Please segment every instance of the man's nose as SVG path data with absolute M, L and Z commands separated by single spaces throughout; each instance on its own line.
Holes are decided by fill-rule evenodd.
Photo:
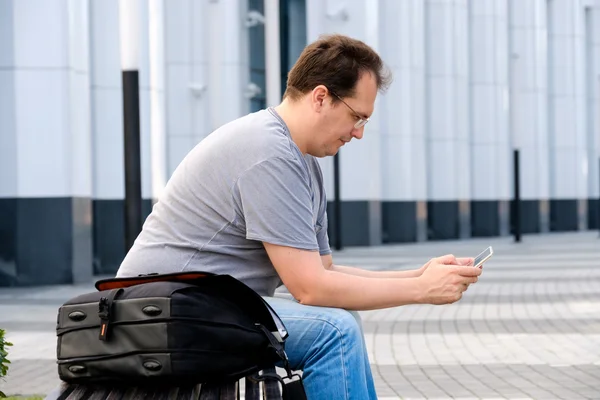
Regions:
M 352 133 L 352 137 L 353 137 L 359 140 L 362 139 L 364 131 L 364 126 L 359 128 L 353 129 Z

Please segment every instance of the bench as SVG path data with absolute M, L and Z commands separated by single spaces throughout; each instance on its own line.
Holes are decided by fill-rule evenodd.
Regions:
M 135 387 L 109 387 L 98 385 L 91 386 L 62 383 L 44 398 L 47 400 L 82 400 L 86 399 L 103 400 L 136 400 L 141 399 L 168 400 L 242 400 L 240 386 L 244 386 L 244 400 L 282 400 L 281 386 L 276 380 L 267 380 L 260 382 L 245 378 L 238 381 L 221 384 L 199 384 L 194 386 L 165 388 L 158 389 Z M 293 300 L 292 295 L 284 288 L 276 290 L 275 297 Z M 269 368 L 261 372 L 277 374 L 276 368 Z
M 257 382 L 246 378 L 239 381 L 213 385 L 208 384 L 179 387 L 149 388 L 133 387 L 110 387 L 99 385 L 81 385 L 62 383 L 47 396 L 45 400 L 82 400 L 86 399 L 103 400 L 135 400 L 139 399 L 168 400 L 235 400 L 240 399 L 241 386 L 244 385 L 245 400 L 282 400 L 279 382 L 272 380 Z M 268 369 L 263 372 L 276 373 L 275 369 Z

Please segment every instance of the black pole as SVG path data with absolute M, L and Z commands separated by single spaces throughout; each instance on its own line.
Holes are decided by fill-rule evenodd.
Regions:
M 341 201 L 340 188 L 339 165 L 339 150 L 334 156 L 334 198 L 335 196 L 334 205 L 334 234 L 335 242 L 334 246 L 336 250 L 342 250 L 341 213 Z
M 141 166 L 140 145 L 139 88 L 139 79 L 137 70 L 122 71 L 123 89 L 124 146 L 125 182 L 125 249 L 126 253 L 130 249 L 141 230 L 142 224 Z
M 598 172 L 599 192 L 598 199 L 598 203 L 596 209 L 597 220 L 599 233 L 600 233 L 600 157 L 599 160 L 599 164 L 598 162 L 599 167 Z
M 514 222 L 513 220 L 514 234 L 515 242 L 521 242 L 521 215 L 520 192 L 520 177 L 519 154 L 519 150 L 515 148 L 513 155 L 514 169 Z

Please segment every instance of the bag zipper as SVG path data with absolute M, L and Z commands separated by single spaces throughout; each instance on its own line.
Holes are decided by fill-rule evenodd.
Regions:
M 194 322 L 198 325 L 206 325 L 230 327 L 252 332 L 256 332 L 260 333 L 260 329 L 251 329 L 239 325 L 221 322 L 208 321 L 190 317 L 169 317 L 165 318 L 155 318 L 147 320 L 132 320 L 111 322 L 111 326 L 124 325 L 138 325 L 156 323 L 179 321 L 183 321 Z M 100 325 L 89 325 L 77 327 L 65 328 L 61 328 L 56 335 L 58 336 L 75 331 L 100 327 Z
M 191 349 L 173 350 L 165 351 L 165 349 L 155 350 L 149 349 L 142 351 L 134 351 L 116 354 L 94 356 L 70 358 L 68 359 L 57 359 L 57 364 L 65 364 L 77 362 L 88 361 L 98 361 L 129 356 L 133 355 L 156 354 L 167 354 L 190 353 L 202 354 L 206 353 L 219 354 L 232 354 L 232 350 L 223 351 L 201 350 Z M 243 352 L 239 352 L 239 354 L 248 354 Z

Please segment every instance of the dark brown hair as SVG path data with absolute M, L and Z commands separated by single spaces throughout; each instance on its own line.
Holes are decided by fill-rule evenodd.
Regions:
M 297 100 L 305 94 L 309 92 L 319 85 L 323 85 L 341 98 L 353 96 L 356 84 L 362 73 L 369 72 L 373 74 L 376 79 L 378 90 L 385 91 L 391 83 L 391 74 L 384 64 L 380 56 L 369 46 L 363 42 L 343 35 L 335 34 L 322 36 L 316 41 L 307 45 L 288 74 L 287 87 L 283 97 Z M 333 95 L 333 102 L 338 101 Z

